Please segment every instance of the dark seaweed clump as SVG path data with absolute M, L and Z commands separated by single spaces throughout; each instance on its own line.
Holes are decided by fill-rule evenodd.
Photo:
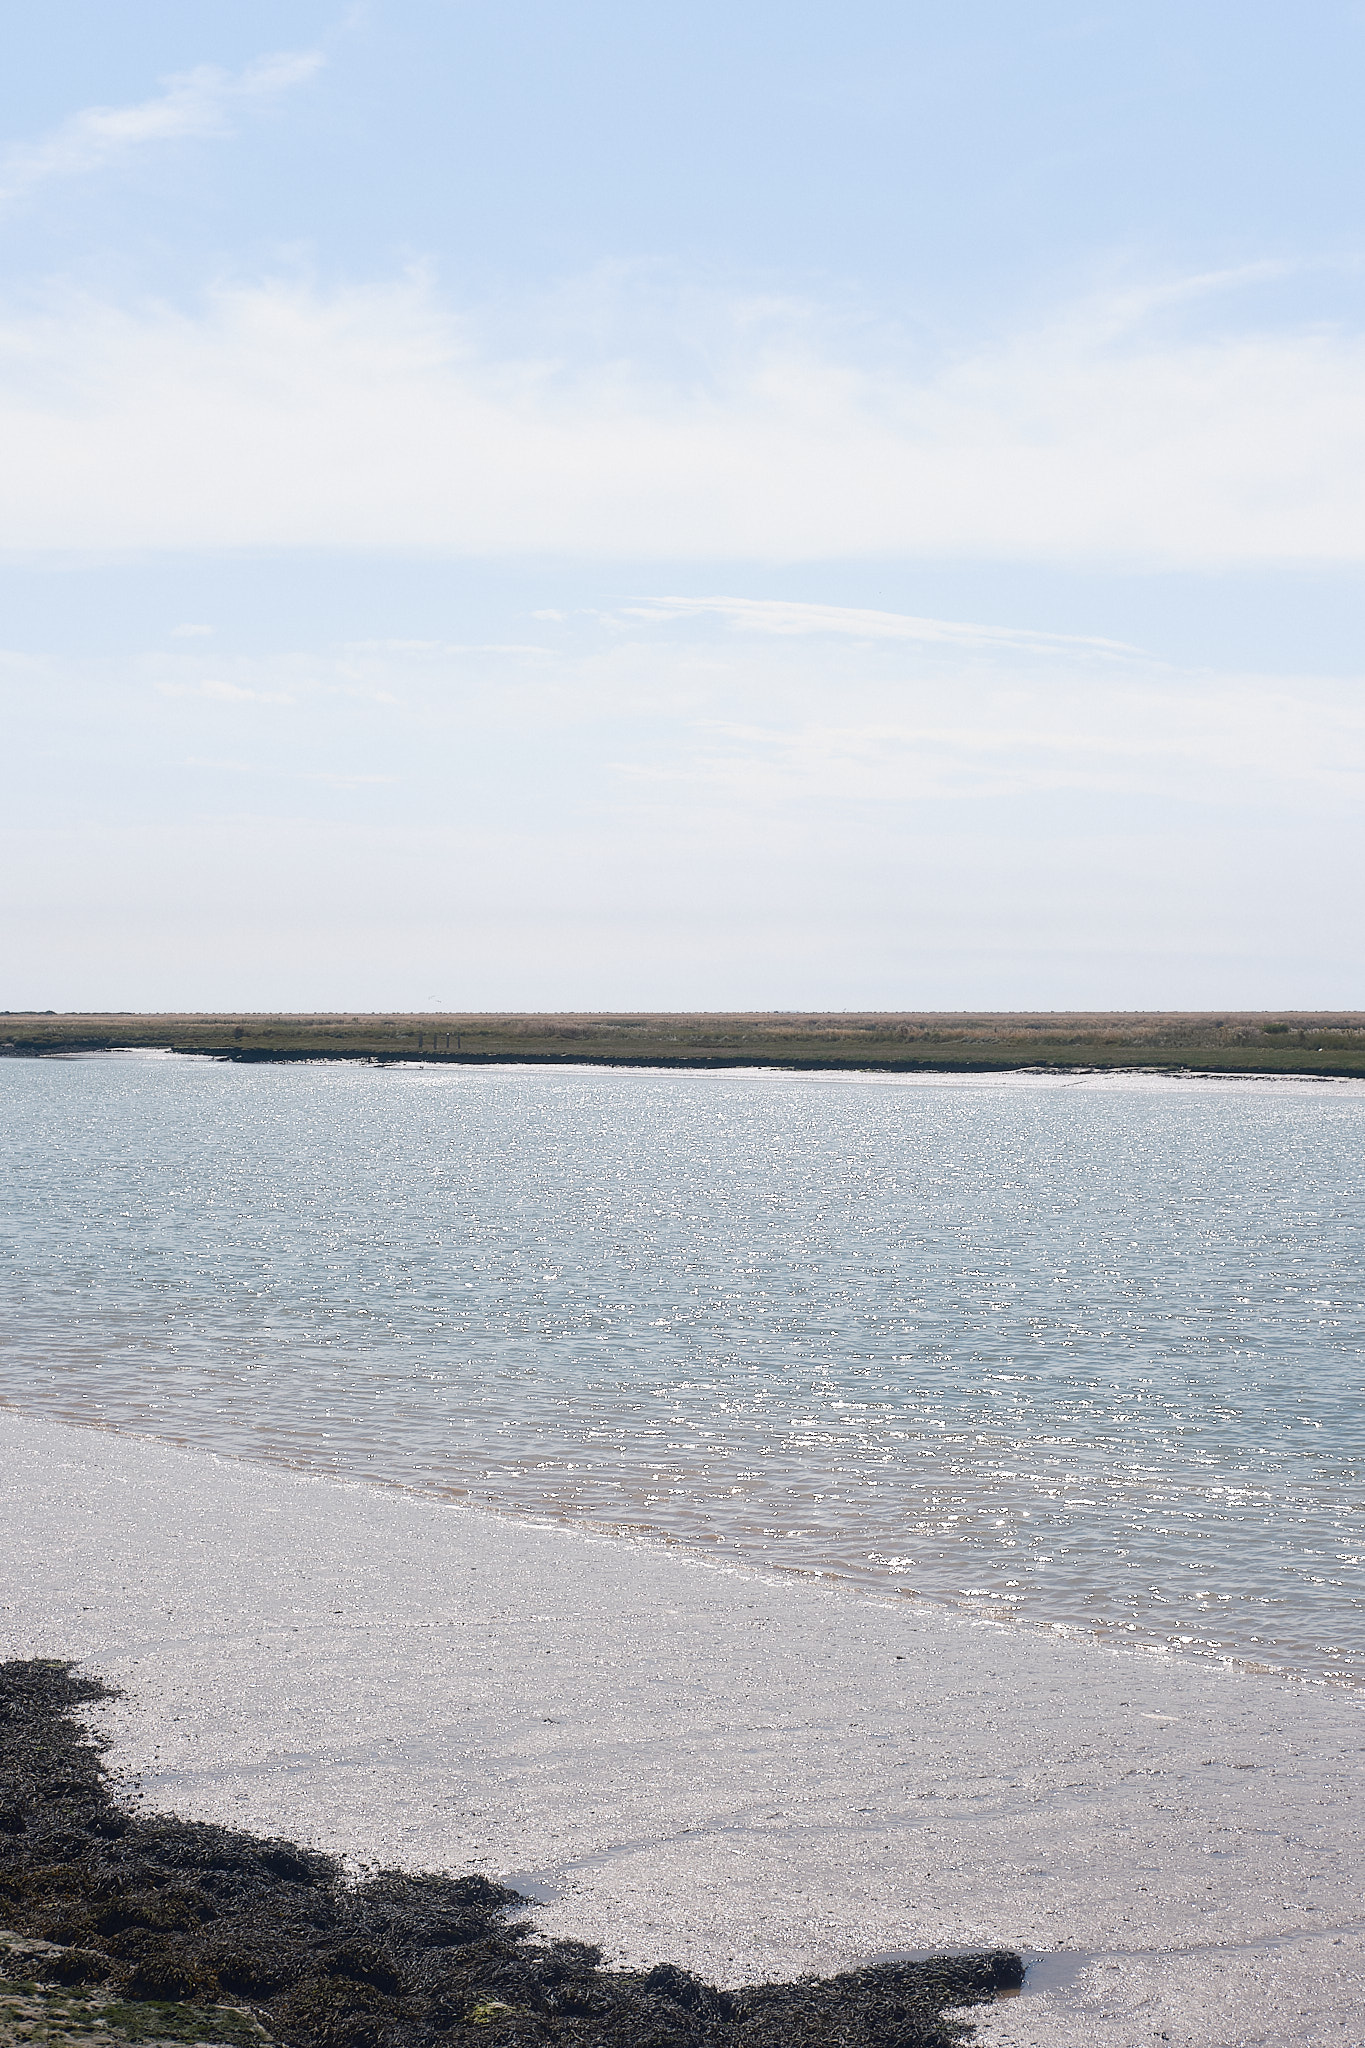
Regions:
M 329 1856 L 287 1843 L 118 1805 L 101 1759 L 105 1745 L 78 1720 L 78 1709 L 114 1694 L 64 1661 L 0 1663 L 0 1926 L 64 1946 L 45 1974 L 57 1982 L 97 1986 L 121 1999 L 246 2005 L 286 2048 L 420 2048 L 478 2042 L 482 2048 L 818 2048 L 951 2048 L 970 2031 L 946 2009 L 984 2000 L 1022 1979 L 1020 1958 L 1007 1952 L 874 1966 L 831 1978 L 719 1991 L 668 1962 L 642 1972 L 603 1968 L 599 1949 L 571 1941 L 536 1941 L 527 1922 L 510 1923 L 509 1911 L 527 1901 L 488 1879 L 383 1871 L 357 1883 Z

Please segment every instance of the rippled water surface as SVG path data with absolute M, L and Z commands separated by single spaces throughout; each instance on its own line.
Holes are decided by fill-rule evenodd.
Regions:
M 1365 1085 L 1002 1077 L 914 1082 L 771 1076 L 445 1068 L 237 1067 L 168 1057 L 0 1061 L 0 1110 L 8 1187 L 0 1255 L 0 1399 L 39 1411 L 517 1508 L 650 1529 L 729 1552 L 1041 1621 L 1365 1681 L 1365 1425 L 1361 1413 Z

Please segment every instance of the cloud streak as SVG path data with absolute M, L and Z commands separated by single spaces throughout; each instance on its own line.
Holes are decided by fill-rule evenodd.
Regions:
M 291 706 L 297 701 L 293 695 L 276 692 L 264 692 L 217 679 L 206 679 L 195 684 L 164 682 L 158 686 L 162 695 L 185 697 L 200 697 L 212 701 L 230 703 L 244 702 Z
M 14 204 L 46 182 L 93 173 L 150 144 L 186 139 L 219 137 L 232 133 L 233 113 L 243 106 L 273 97 L 310 80 L 326 61 L 319 51 L 277 53 L 263 57 L 235 75 L 215 66 L 202 66 L 167 77 L 162 94 L 131 106 L 85 108 L 33 143 L 13 145 L 0 156 L 0 206 Z
M 740 630 L 782 637 L 825 635 L 872 641 L 897 641 L 971 649 L 1001 649 L 1137 656 L 1141 651 L 1124 643 L 1096 637 L 1065 635 L 944 620 L 870 609 L 782 600 L 749 600 L 729 597 L 695 598 L 662 597 L 646 599 L 623 609 L 622 616 L 642 621 L 714 617 Z

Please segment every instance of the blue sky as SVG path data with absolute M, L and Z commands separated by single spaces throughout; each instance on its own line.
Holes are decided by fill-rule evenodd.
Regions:
M 1358 898 L 1365 763 L 1360 604 L 1365 538 L 1361 90 L 1365 5 L 807 5 L 203 4 L 0 4 L 0 667 L 6 726 L 4 1007 L 1365 1007 Z

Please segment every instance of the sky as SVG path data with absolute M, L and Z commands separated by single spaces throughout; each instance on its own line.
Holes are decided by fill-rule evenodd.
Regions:
M 0 0 L 0 772 L 1 1010 L 1365 1009 L 1360 893 L 1365 785 L 1365 0 L 1152 0 L 1115 6 L 1067 0 L 726 0 L 341 0 Z

